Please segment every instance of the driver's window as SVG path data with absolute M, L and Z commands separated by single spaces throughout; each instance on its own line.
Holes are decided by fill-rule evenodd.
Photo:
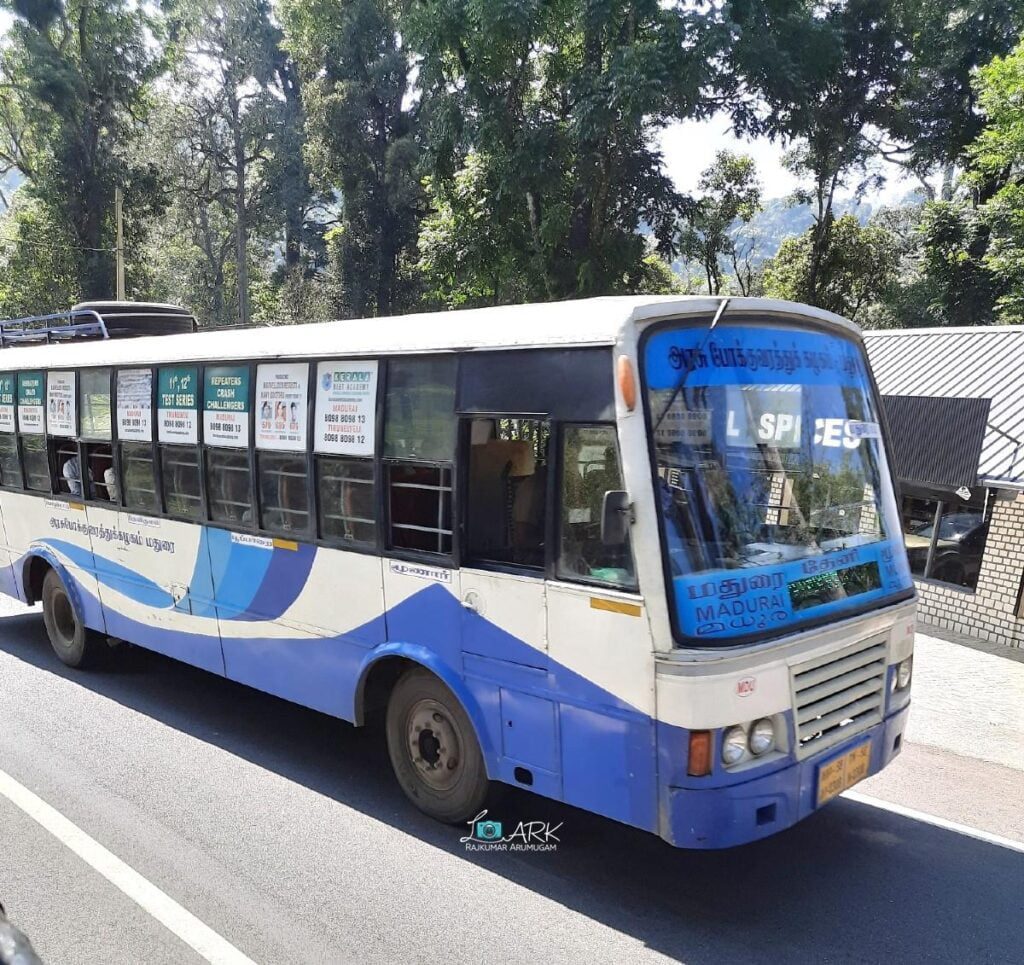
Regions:
M 569 425 L 562 432 L 560 488 L 560 526 L 557 576 L 563 579 L 606 584 L 632 590 L 636 585 L 635 570 L 629 540 L 621 545 L 605 545 L 602 540 L 601 525 L 605 493 L 624 489 L 614 426 Z

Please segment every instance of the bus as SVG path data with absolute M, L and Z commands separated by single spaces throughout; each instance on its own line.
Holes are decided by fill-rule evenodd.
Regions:
M 0 582 L 5 593 L 41 607 L 49 640 L 65 664 L 85 667 L 124 640 L 357 725 L 379 722 L 398 784 L 416 808 L 445 823 L 473 822 L 499 784 L 515 786 L 654 833 L 676 847 L 723 848 L 763 838 L 812 814 L 898 754 L 909 711 L 916 597 L 903 543 L 880 400 L 857 328 L 836 314 L 763 298 L 617 297 L 291 326 L 110 338 L 99 321 L 32 330 L 24 344 L 9 333 L 0 354 Z

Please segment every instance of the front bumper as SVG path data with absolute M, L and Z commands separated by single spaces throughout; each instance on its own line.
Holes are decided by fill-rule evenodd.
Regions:
M 773 834 L 792 826 L 816 810 L 817 777 L 818 767 L 868 739 L 871 744 L 869 774 L 877 773 L 899 753 L 909 712 L 909 703 L 875 726 L 824 752 L 763 776 L 742 783 L 703 789 L 663 787 L 661 791 L 660 836 L 674 846 L 695 849 L 721 849 L 747 843 Z

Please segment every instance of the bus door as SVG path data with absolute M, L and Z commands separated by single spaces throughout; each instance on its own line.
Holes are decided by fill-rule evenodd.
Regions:
M 489 416 L 463 420 L 460 430 L 463 498 L 461 554 L 462 651 L 467 682 L 485 690 L 488 702 L 500 716 L 500 732 L 494 736 L 504 780 L 517 781 L 556 798 L 560 793 L 557 706 L 550 689 L 544 571 L 547 533 L 549 420 L 544 419 Z
M 544 570 L 547 487 L 547 450 L 551 424 L 545 420 L 508 417 L 464 419 L 461 431 L 465 493 L 461 566 L 462 644 L 463 652 L 545 671 L 547 665 Z
M 564 801 L 640 826 L 651 826 L 656 819 L 656 788 L 652 643 L 646 609 L 638 591 L 630 540 L 618 541 L 601 531 L 606 495 L 625 491 L 614 424 L 561 424 L 558 439 L 554 568 L 546 589 L 548 649 L 554 687 L 560 696 L 559 723 Z

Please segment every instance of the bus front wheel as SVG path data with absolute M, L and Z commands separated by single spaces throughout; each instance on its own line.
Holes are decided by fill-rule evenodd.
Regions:
M 56 570 L 50 569 L 45 576 L 42 589 L 42 599 L 44 623 L 51 645 L 59 659 L 69 667 L 78 668 L 86 667 L 97 659 L 101 644 L 97 634 L 85 627 L 77 614 L 62 580 Z
M 482 753 L 471 721 L 455 695 L 433 674 L 420 667 L 405 672 L 393 689 L 387 706 L 386 725 L 388 751 L 396 777 L 405 794 L 415 806 L 428 815 L 446 823 L 457 824 L 469 821 L 482 810 L 488 795 L 489 785 Z

